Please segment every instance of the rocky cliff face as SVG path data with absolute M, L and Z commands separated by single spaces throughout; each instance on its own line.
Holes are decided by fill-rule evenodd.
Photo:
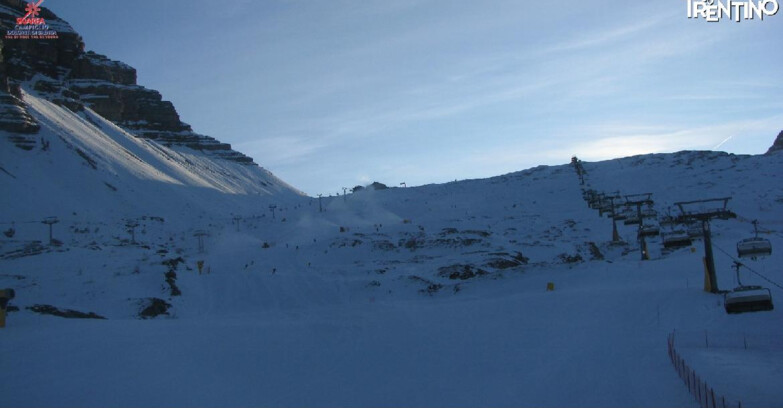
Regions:
M 36 144 L 35 134 L 40 127 L 26 110 L 21 100 L 21 87 L 37 92 L 52 101 L 77 112 L 87 107 L 141 138 L 152 139 L 169 146 L 178 145 L 209 152 L 213 155 L 229 160 L 255 165 L 251 158 L 232 150 L 230 145 L 194 132 L 190 126 L 182 121 L 172 103 L 163 100 L 160 93 L 137 84 L 136 70 L 126 64 L 89 51 L 85 52 L 83 39 L 68 24 L 46 8 L 42 8 L 39 16 L 57 33 L 57 39 L 0 39 L 0 129 L 13 133 L 10 138 L 19 148 L 30 149 Z M 0 0 L 0 37 L 16 27 L 16 18 L 25 16 L 26 2 L 19 0 Z
M 781 131 L 778 135 L 772 146 L 770 147 L 766 153 L 766 154 L 770 154 L 777 151 L 783 151 L 783 131 Z

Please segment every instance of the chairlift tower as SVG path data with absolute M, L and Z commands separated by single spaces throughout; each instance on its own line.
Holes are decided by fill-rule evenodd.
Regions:
M 626 200 L 625 205 L 631 207 L 636 206 L 637 217 L 638 221 L 637 238 L 640 244 L 640 250 L 641 260 L 650 260 L 645 236 L 641 233 L 643 224 L 642 210 L 641 212 L 642 205 L 648 205 L 652 206 L 654 202 L 651 197 L 653 193 L 642 193 L 638 194 L 625 195 Z
M 573 156 L 571 162 L 574 166 L 577 174 L 580 180 L 580 185 L 585 185 L 585 179 L 584 177 L 587 173 L 583 166 L 582 161 L 575 156 Z
M 196 230 L 193 236 L 197 238 L 198 240 L 198 252 L 200 253 L 204 253 L 205 251 L 204 238 L 205 237 L 209 235 L 206 231 L 200 230 Z
M 232 218 L 234 223 L 236 226 L 236 231 L 239 232 L 240 228 L 240 223 L 242 219 L 243 218 L 237 215 Z
M 712 248 L 710 221 L 714 219 L 727 220 L 731 218 L 736 218 L 736 214 L 726 208 L 731 197 L 720 198 L 680 202 L 674 204 L 679 207 L 681 214 L 677 218 L 678 223 L 685 223 L 691 221 L 700 221 L 702 224 L 702 230 L 705 249 L 704 262 L 709 282 L 709 288 L 711 293 L 718 293 L 719 291 Z M 717 206 L 712 208 L 700 209 L 689 211 L 685 208 L 698 204 L 711 204 L 713 203 L 722 203 L 722 206 Z
M 136 244 L 135 237 L 135 228 L 139 226 L 138 222 L 134 220 L 128 220 L 125 225 L 128 229 L 129 227 L 129 231 L 131 234 L 131 242 L 132 244 Z
M 343 193 L 343 197 L 345 203 L 346 200 L 346 193 L 348 189 L 347 187 L 342 187 Z
M 274 220 L 275 218 L 275 209 L 278 207 L 275 205 L 269 205 L 269 208 L 272 214 L 273 218 Z
M 319 204 L 319 212 L 323 212 L 322 201 L 322 194 L 318 194 Z
M 615 194 L 617 195 L 606 197 L 610 201 L 611 211 L 610 217 L 612 218 L 613 229 L 612 232 L 612 242 L 620 242 L 621 240 L 617 229 L 617 225 L 615 217 L 615 204 L 614 200 L 621 198 L 619 195 L 619 191 Z
M 52 244 L 54 243 L 53 236 L 53 227 L 52 227 L 54 224 L 59 223 L 59 219 L 56 217 L 47 217 L 41 222 L 49 226 L 49 243 Z
M 619 199 L 619 191 L 612 193 L 614 195 L 610 195 L 605 193 L 599 193 L 598 198 L 597 206 L 599 211 L 599 216 L 603 216 L 607 211 L 612 217 L 614 215 L 613 202 L 614 199 Z

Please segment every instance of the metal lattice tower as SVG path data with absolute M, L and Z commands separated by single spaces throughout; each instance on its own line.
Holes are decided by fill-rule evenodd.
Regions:
M 685 223 L 691 221 L 701 221 L 705 250 L 704 261 L 708 276 L 710 289 L 711 293 L 718 293 L 719 291 L 712 248 L 711 237 L 711 230 L 710 221 L 714 219 L 727 220 L 731 218 L 736 218 L 736 214 L 726 208 L 731 197 L 720 198 L 682 202 L 675 203 L 679 208 L 681 213 L 677 218 L 678 223 Z M 697 209 L 689 211 L 687 208 L 698 204 L 711 204 L 713 203 L 723 203 L 714 207 Z
M 201 230 L 197 230 L 194 234 L 194 235 L 198 240 L 198 252 L 200 253 L 204 253 L 205 249 L 204 238 L 208 236 L 209 234 L 205 231 Z
M 323 212 L 322 201 L 322 194 L 318 194 L 319 204 L 319 212 Z
M 649 254 L 645 237 L 641 234 L 641 230 L 644 223 L 641 209 L 642 205 L 647 205 L 651 206 L 655 203 L 652 199 L 652 193 L 642 193 L 638 194 L 625 195 L 626 200 L 625 205 L 629 207 L 636 207 L 637 218 L 639 221 L 637 232 L 637 237 L 640 244 L 640 248 L 641 260 L 649 260 Z
M 54 243 L 53 236 L 53 225 L 57 223 L 59 223 L 59 219 L 56 217 L 47 217 L 41 222 L 49 226 L 49 243 L 52 244 Z
M 132 244 L 136 244 L 135 235 L 135 228 L 139 226 L 138 222 L 134 220 L 130 220 L 126 222 L 125 226 L 130 229 L 131 237 L 131 242 Z

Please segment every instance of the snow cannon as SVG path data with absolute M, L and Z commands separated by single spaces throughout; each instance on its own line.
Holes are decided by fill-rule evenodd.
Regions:
M 5 289 L 0 291 L 0 328 L 6 327 L 5 326 L 6 308 L 9 301 L 15 297 L 15 291 L 12 289 Z

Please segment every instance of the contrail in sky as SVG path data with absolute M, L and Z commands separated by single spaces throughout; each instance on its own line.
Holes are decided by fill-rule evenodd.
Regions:
M 712 150 L 717 150 L 719 148 L 733 137 L 733 135 L 728 137 L 713 148 Z

